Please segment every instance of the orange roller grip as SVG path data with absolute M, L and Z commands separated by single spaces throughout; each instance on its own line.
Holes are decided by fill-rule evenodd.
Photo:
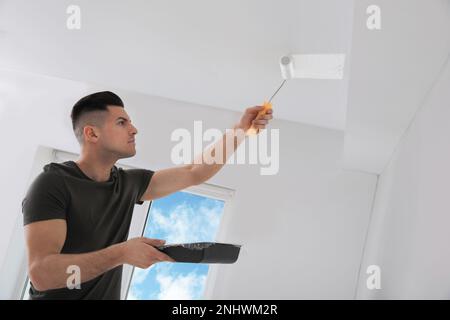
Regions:
M 256 118 L 254 119 L 260 119 L 262 116 L 266 114 L 267 110 L 272 109 L 272 104 L 269 102 L 264 102 L 263 104 L 264 108 L 260 111 L 258 113 Z M 259 131 L 260 130 L 256 128 L 255 129 L 253 125 L 248 129 L 247 134 L 249 135 L 253 135 L 258 133 Z

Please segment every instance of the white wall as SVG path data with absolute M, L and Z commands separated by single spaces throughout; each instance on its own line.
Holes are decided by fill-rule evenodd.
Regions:
M 376 180 L 376 176 L 360 173 L 342 171 L 339 161 L 343 143 L 343 133 L 290 123 L 277 122 L 273 125 L 280 128 L 280 171 L 278 176 L 263 177 L 248 168 L 227 168 L 224 174 L 228 174 L 226 181 L 237 190 L 235 201 L 235 214 L 227 221 L 230 226 L 226 238 L 245 244 L 242 255 L 236 265 L 219 265 L 220 275 L 213 297 L 219 299 L 235 298 L 240 299 L 353 299 L 355 291 L 358 269 Z
M 243 244 L 242 252 L 238 262 L 232 265 L 213 266 L 212 272 L 217 275 L 210 297 L 215 298 L 354 298 L 357 276 L 377 176 L 362 173 L 342 171 L 340 162 L 343 140 L 342 132 L 285 121 L 274 120 L 271 127 L 280 129 L 280 171 L 276 176 L 260 176 L 258 165 L 229 165 L 208 182 L 236 189 L 231 214 L 224 218 L 218 240 Z M 0 75 L 0 110 L 2 146 L 0 190 L 2 199 L 0 234 L 0 261 L 4 261 L 17 220 L 21 218 L 21 201 L 27 189 L 37 145 L 44 145 L 72 152 L 78 152 L 78 146 L 71 130 L 69 115 L 73 103 L 83 95 L 105 88 L 72 81 L 14 72 L 2 71 Z M 224 129 L 231 126 L 239 117 L 239 113 L 118 90 L 114 90 L 124 99 L 128 113 L 139 130 L 137 138 L 137 155 L 127 161 L 134 166 L 156 169 L 171 166 L 170 151 L 174 143 L 170 141 L 170 135 L 174 129 L 182 127 L 192 130 L 194 120 L 203 120 L 204 128 L 215 127 Z M 10 275 L 2 271 L 0 275 L 0 296 L 4 298 L 12 297 L 2 286 Z M 8 255 L 8 259 L 14 259 L 14 255 Z
M 447 62 L 436 80 L 435 84 L 397 148 L 384 172 L 380 175 L 370 230 L 362 268 L 358 298 L 403 299 L 421 299 L 425 298 L 450 299 L 450 204 L 449 200 L 450 164 L 450 146 L 449 142 L 450 132 L 450 64 L 447 56 Z M 381 290 L 371 290 L 365 288 L 366 270 L 368 265 L 379 265 L 381 269 Z

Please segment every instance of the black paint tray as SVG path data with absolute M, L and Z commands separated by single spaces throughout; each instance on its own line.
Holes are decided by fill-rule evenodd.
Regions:
M 172 258 L 177 262 L 200 263 L 217 263 L 230 264 L 236 262 L 240 251 L 240 245 L 212 242 L 199 242 L 195 243 L 170 244 L 156 247 L 159 250 L 163 252 Z

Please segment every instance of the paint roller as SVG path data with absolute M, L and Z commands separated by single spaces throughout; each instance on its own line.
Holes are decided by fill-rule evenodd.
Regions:
M 274 93 L 269 100 L 263 103 L 264 108 L 258 112 L 256 119 L 260 119 L 267 111 L 272 108 L 272 100 L 288 80 L 295 78 L 316 79 L 336 79 L 341 80 L 343 77 L 343 71 L 345 58 L 345 54 L 302 54 L 300 55 L 286 55 L 280 58 L 279 63 L 283 80 L 281 84 Z M 252 125 L 246 133 L 252 136 L 260 131 Z
M 280 64 L 281 72 L 283 80 L 281 84 L 268 101 L 263 102 L 263 110 L 259 111 L 255 119 L 259 119 L 266 114 L 267 110 L 271 109 L 272 107 L 271 101 L 277 94 L 284 85 L 286 81 L 293 78 L 294 72 L 294 64 L 292 56 L 287 55 L 280 58 Z M 247 134 L 252 135 L 259 133 L 259 129 L 254 127 L 254 125 L 252 125 L 247 132 Z

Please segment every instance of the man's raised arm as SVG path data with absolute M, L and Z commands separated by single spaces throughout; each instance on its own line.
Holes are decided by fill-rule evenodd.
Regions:
M 257 118 L 258 113 L 265 107 L 261 106 L 256 106 L 247 109 L 239 121 L 232 130 L 226 130 L 225 134 L 215 143 L 211 146 L 207 148 L 198 156 L 194 159 L 194 163 L 177 167 L 159 170 L 155 172 L 146 190 L 140 200 L 144 201 L 157 199 L 186 188 L 190 186 L 199 184 L 205 182 L 217 173 L 222 168 L 229 158 L 236 150 L 245 138 L 247 132 L 252 126 L 256 129 L 263 130 L 272 117 L 272 109 L 267 110 L 263 116 Z

